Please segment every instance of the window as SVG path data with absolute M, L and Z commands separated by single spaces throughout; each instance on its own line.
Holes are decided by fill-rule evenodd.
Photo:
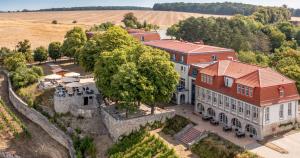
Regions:
M 241 85 L 239 84 L 237 84 L 237 93 L 240 94 L 241 92 Z
M 241 86 L 241 94 L 243 94 L 244 96 L 245 92 L 245 87 L 243 86 Z
M 249 96 L 252 97 L 253 95 L 253 88 L 250 88 L 249 86 Z
M 246 113 L 246 117 L 249 118 L 250 116 L 250 112 L 251 114 L 250 109 L 250 105 L 246 104 L 245 103 Z
M 141 36 L 141 41 L 145 41 L 145 37 L 143 36 Z
M 212 55 L 212 61 L 217 61 L 217 56 L 216 55 Z
M 207 77 L 204 73 L 204 81 L 206 84 L 207 80 Z
M 265 122 L 269 121 L 269 107 L 266 107 L 265 110 Z
M 253 118 L 256 119 L 258 118 L 258 108 L 256 107 L 252 107 Z
M 288 116 L 291 116 L 292 114 L 292 103 L 288 103 Z
M 281 87 L 279 90 L 280 97 L 284 97 L 284 89 Z
M 223 106 L 223 98 L 221 94 L 218 94 L 219 104 L 219 106 Z
M 227 87 L 231 87 L 233 82 L 233 79 L 228 77 L 224 77 L 225 86 Z
M 236 100 L 235 99 L 231 99 L 231 109 L 232 111 L 236 111 Z
M 238 111 L 239 113 L 243 113 L 243 103 L 239 101 L 238 102 Z
M 229 98 L 225 96 L 224 99 L 225 103 L 225 107 L 228 108 L 229 108 Z
M 249 88 L 247 87 L 245 87 L 245 95 L 248 96 L 249 96 Z
M 284 107 L 282 103 L 280 106 L 279 115 L 279 116 L 282 120 L 283 116 L 283 113 Z
M 184 78 L 180 78 L 179 87 L 178 85 L 178 90 L 182 90 L 185 89 L 185 79 Z
M 203 88 L 201 89 L 202 99 L 203 101 L 205 98 L 205 92 Z
M 196 77 L 198 73 L 198 71 L 195 67 L 192 72 L 192 77 Z M 201 80 L 202 80 L 202 79 L 201 78 Z
M 217 103 L 217 94 L 213 92 L 212 91 L 213 104 L 216 105 Z
M 184 60 L 184 56 L 182 54 L 180 62 L 182 62 L 183 64 Z
M 205 82 L 204 79 L 205 74 L 201 74 L 201 81 L 204 82 Z
M 172 54 L 172 60 L 175 61 L 176 59 L 176 54 Z
M 206 90 L 207 100 L 207 102 L 211 102 L 211 92 L 208 90 Z

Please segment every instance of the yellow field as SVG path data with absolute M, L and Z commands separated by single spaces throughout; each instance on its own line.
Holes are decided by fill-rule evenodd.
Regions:
M 24 39 L 28 39 L 32 42 L 32 47 L 37 47 L 42 45 L 47 46 L 49 42 L 54 41 L 62 41 L 64 34 L 74 26 L 80 26 L 86 29 L 95 24 L 98 24 L 109 21 L 116 24 L 120 24 L 124 14 L 129 12 L 133 12 L 140 22 L 145 20 L 150 23 L 157 24 L 162 28 L 166 28 L 171 25 L 179 21 L 187 18 L 191 16 L 199 17 L 201 16 L 208 17 L 217 15 L 211 15 L 191 13 L 172 12 L 156 11 L 124 11 L 79 11 L 57 12 L 12 13 L 0 13 L 0 47 L 3 46 L 11 48 L 14 48 L 17 42 Z M 57 20 L 59 24 L 55 25 L 51 24 L 52 20 Z M 72 24 L 73 19 L 77 21 L 77 24 Z
M 95 24 L 98 24 L 109 21 L 116 24 L 120 24 L 124 14 L 129 12 L 133 12 L 140 22 L 145 20 L 150 23 L 157 24 L 163 29 L 165 29 L 171 25 L 178 22 L 180 20 L 182 20 L 192 16 L 198 17 L 202 16 L 207 17 L 212 16 L 216 16 L 220 17 L 220 15 L 214 15 L 191 13 L 176 12 L 156 11 L 127 11 L 125 10 L 119 11 L 113 10 L 115 11 L 77 11 L 55 12 L 44 12 L 22 13 L 0 13 L 0 47 L 3 46 L 8 47 L 13 49 L 18 41 L 25 39 L 30 39 L 33 48 L 43 45 L 43 46 L 47 46 L 49 42 L 54 41 L 62 41 L 65 34 L 70 29 L 75 26 L 80 26 L 86 29 Z M 52 20 L 57 20 L 59 24 L 55 25 L 51 24 Z M 77 24 L 72 24 L 73 19 L 77 21 Z

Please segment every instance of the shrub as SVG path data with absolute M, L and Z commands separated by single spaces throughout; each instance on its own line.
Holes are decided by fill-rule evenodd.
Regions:
M 78 22 L 75 20 L 74 19 L 72 23 L 75 24 Z
M 177 115 L 176 114 L 173 118 L 169 119 L 167 119 L 165 124 L 166 124 L 162 131 L 166 134 L 168 134 L 173 135 L 177 133 L 186 126 L 190 123 L 192 123 L 191 121 L 181 116 Z
M 15 89 L 19 89 L 20 88 L 25 87 L 32 84 L 37 82 L 40 76 L 41 73 L 42 75 L 42 71 L 39 70 L 41 69 L 35 68 L 20 67 L 16 69 L 17 70 L 13 72 L 11 76 L 12 84 Z
M 53 20 L 52 23 L 53 24 L 58 24 L 57 20 Z
M 76 157 L 78 158 L 85 157 L 83 156 L 87 154 L 92 158 L 96 158 L 96 148 L 92 138 L 87 136 L 81 139 L 77 135 L 73 135 L 73 139 L 74 147 L 76 151 Z
M 22 53 L 11 53 L 13 54 L 9 54 L 4 60 L 4 64 L 8 71 L 15 71 L 17 68 L 22 67 L 26 67 L 26 59 Z

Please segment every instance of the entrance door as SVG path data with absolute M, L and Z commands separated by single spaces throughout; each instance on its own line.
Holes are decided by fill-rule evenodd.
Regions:
M 84 105 L 88 105 L 88 97 L 84 97 Z
M 193 106 L 195 103 L 195 80 L 192 80 L 191 94 L 191 102 Z

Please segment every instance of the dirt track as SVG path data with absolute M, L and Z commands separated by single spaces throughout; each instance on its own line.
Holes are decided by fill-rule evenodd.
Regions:
M 7 79 L 4 75 L 0 73 L 0 95 L 1 97 L 5 102 L 8 107 L 13 110 L 13 111 L 24 123 L 28 128 L 29 131 L 31 135 L 31 138 L 21 138 L 17 140 L 16 139 L 12 139 L 0 137 L 0 151 L 3 151 L 15 153 L 23 158 L 65 158 L 69 157 L 68 155 L 68 151 L 61 145 L 53 139 L 42 129 L 37 125 L 29 120 L 19 113 L 14 109 L 9 101 L 8 96 L 8 90 Z

